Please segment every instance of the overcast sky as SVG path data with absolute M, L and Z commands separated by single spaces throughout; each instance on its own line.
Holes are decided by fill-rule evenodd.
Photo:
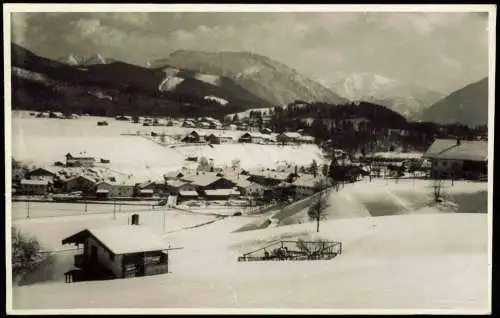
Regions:
M 104 56 L 144 66 L 148 59 L 162 58 L 179 49 L 188 49 L 210 51 L 253 51 L 284 63 L 313 78 L 332 80 L 344 73 L 362 72 L 375 73 L 388 77 L 413 82 L 446 93 L 488 76 L 488 13 L 257 13 L 141 13 L 12 13 L 12 40 L 39 55 L 51 58 L 66 56 L 71 52 L 86 55 L 98 52 Z

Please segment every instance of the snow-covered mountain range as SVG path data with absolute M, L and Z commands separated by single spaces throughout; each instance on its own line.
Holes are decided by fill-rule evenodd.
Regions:
M 85 66 L 101 64 L 107 64 L 117 61 L 110 58 L 104 58 L 101 54 L 97 53 L 89 56 L 79 55 L 72 53 L 67 56 L 57 59 L 57 61 L 73 66 Z
M 378 74 L 366 73 L 352 73 L 335 80 L 322 80 L 323 84 L 331 89 L 338 94 L 351 101 L 362 100 L 379 104 L 387 107 L 403 115 L 408 118 L 413 118 L 423 111 L 423 110 L 442 98 L 444 94 L 422 86 L 386 77 Z

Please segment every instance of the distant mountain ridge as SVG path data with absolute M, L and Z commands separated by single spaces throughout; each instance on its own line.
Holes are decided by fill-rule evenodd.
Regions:
M 98 53 L 88 56 L 79 55 L 72 53 L 70 55 L 57 59 L 58 62 L 64 63 L 73 66 L 87 66 L 99 64 L 108 64 L 118 61 L 113 59 L 104 57 Z
M 387 107 L 403 115 L 409 119 L 412 119 L 425 109 L 445 96 L 442 93 L 410 83 L 406 83 L 402 81 L 385 77 L 377 74 L 365 73 L 352 73 L 338 80 L 326 85 L 339 94 L 351 101 L 357 101 L 361 100 L 376 103 Z
M 204 74 L 177 68 L 146 68 L 118 61 L 107 63 L 101 63 L 84 66 L 80 65 L 71 65 L 41 57 L 15 44 L 11 45 L 12 71 L 13 108 L 20 107 L 27 109 L 42 109 L 64 111 L 71 109 L 101 115 L 127 112 L 132 113 L 163 115 L 197 115 L 202 114 L 221 115 L 250 108 L 269 107 L 270 104 L 249 92 L 229 79 L 218 75 Z
M 293 69 L 279 62 L 272 60 L 267 57 L 249 52 L 212 52 L 179 50 L 172 53 L 167 58 L 148 61 L 147 65 L 152 68 L 168 66 L 184 69 L 189 69 L 197 72 L 215 74 L 229 78 L 249 92 L 274 105 L 283 105 L 297 100 L 326 102 L 336 104 L 348 101 L 319 83 L 298 73 Z
M 423 111 L 418 118 L 423 121 L 430 121 L 440 123 L 453 123 L 458 122 L 469 126 L 488 125 L 488 77 L 470 84 L 450 94 Z

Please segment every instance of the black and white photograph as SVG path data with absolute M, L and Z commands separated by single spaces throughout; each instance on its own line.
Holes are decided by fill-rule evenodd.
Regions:
M 496 5 L 465 5 L 109 4 L 4 4 L 4 98 L 6 214 L 6 270 L 7 312 L 13 314 L 94 314 L 245 313 L 491 314 L 493 158 L 496 34 Z

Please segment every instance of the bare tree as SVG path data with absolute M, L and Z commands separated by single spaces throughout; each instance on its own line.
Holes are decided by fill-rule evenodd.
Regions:
M 328 205 L 328 198 L 330 189 L 325 181 L 321 181 L 316 184 L 315 189 L 317 193 L 317 197 L 311 205 L 308 210 L 308 215 L 310 219 L 316 221 L 317 229 L 319 233 L 320 221 L 326 217 L 326 209 Z

